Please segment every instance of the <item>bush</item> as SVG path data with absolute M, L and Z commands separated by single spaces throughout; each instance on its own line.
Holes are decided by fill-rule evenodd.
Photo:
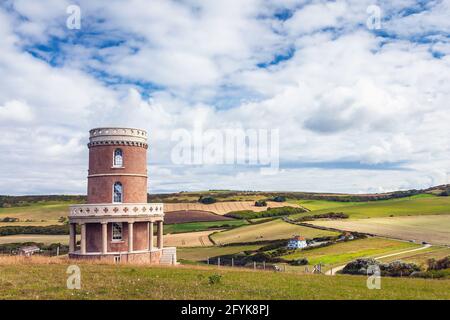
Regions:
M 0 236 L 14 235 L 21 234 L 34 234 L 57 235 L 69 235 L 69 225 L 51 225 L 49 226 L 6 226 L 0 227 Z
M 429 259 L 427 262 L 428 266 L 428 270 L 439 270 L 450 269 L 450 256 L 449 256 L 442 259 L 436 261 L 435 259 Z
M 214 274 L 210 276 L 209 277 L 209 284 L 213 285 L 215 284 L 219 284 L 221 281 L 222 276 L 218 274 Z
M 216 202 L 216 199 L 212 198 L 214 197 L 208 196 L 200 196 L 199 200 L 197 201 L 203 204 L 212 204 Z
M 347 219 L 349 216 L 347 214 L 340 212 L 337 213 L 333 212 L 328 212 L 330 213 L 319 214 L 302 217 L 299 218 L 295 220 L 297 222 L 310 221 L 318 219 L 322 219 L 326 218 L 331 219 Z
M 306 258 L 299 258 L 301 259 L 294 260 L 289 264 L 296 266 L 308 265 L 309 262 L 308 261 Z
M 272 201 L 277 202 L 285 202 L 286 200 L 287 199 L 283 196 L 275 196 L 272 200 Z
M 254 212 L 249 210 L 236 211 L 230 212 L 224 215 L 224 216 L 233 218 L 238 219 L 250 219 L 266 217 L 271 217 L 288 215 L 307 212 L 303 208 L 287 207 L 281 207 L 279 208 L 269 208 L 265 211 L 258 212 Z
M 18 222 L 19 220 L 18 218 L 8 217 L 4 217 L 6 218 L 0 219 L 0 222 Z
M 259 207 L 263 207 L 267 206 L 267 204 L 265 200 L 259 200 L 255 201 L 255 206 Z
M 380 269 L 381 276 L 389 276 L 394 277 L 403 276 L 407 276 L 411 275 L 416 272 L 420 271 L 420 268 L 416 265 L 412 263 L 407 263 L 400 261 L 394 261 L 390 263 L 383 264 L 374 259 L 371 258 L 367 259 L 357 259 L 347 264 L 341 272 L 345 274 L 360 275 L 367 275 L 367 271 L 369 267 L 375 265 L 379 267 Z

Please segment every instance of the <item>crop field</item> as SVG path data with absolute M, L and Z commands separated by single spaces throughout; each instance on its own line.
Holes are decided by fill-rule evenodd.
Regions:
M 240 253 L 241 252 L 255 250 L 259 249 L 262 245 L 237 245 L 233 246 L 225 246 L 203 247 L 185 248 L 181 248 L 177 250 L 177 258 L 180 259 L 194 261 L 200 261 L 205 260 L 212 257 L 224 255 Z
M 375 257 L 387 254 L 404 251 L 421 247 L 420 245 L 407 242 L 373 237 L 371 238 L 362 239 L 338 243 L 330 246 L 301 251 L 303 250 L 298 250 L 294 253 L 282 257 L 288 260 L 294 260 L 302 258 L 307 258 L 310 265 L 323 264 L 327 270 L 332 266 L 344 264 L 358 258 L 369 257 Z
M 224 228 L 235 227 L 247 224 L 249 223 L 245 220 L 236 220 L 230 219 L 232 220 L 220 221 L 196 222 L 181 223 L 175 224 L 164 225 L 164 233 L 181 233 L 199 231 L 205 231 L 210 230 L 213 228 Z
M 355 276 L 346 276 L 304 275 L 266 271 L 259 271 L 201 266 L 159 267 L 79 263 L 82 277 L 80 290 L 69 290 L 66 285 L 69 262 L 63 259 L 35 262 L 31 258 L 27 261 L 9 258 L 0 258 L 0 299 L 114 299 L 121 300 L 144 299 L 222 299 L 226 300 L 247 299 L 393 299 L 450 299 L 450 280 L 438 280 L 395 278 L 383 278 L 382 290 L 369 290 L 366 285 L 367 277 Z M 221 276 L 220 282 L 211 285 L 209 277 L 217 274 Z
M 67 235 L 13 235 L 9 236 L 1 236 L 0 239 L 0 244 L 11 243 L 15 243 L 32 242 L 48 244 L 57 243 L 65 244 L 67 245 L 69 241 L 69 236 Z
M 169 234 L 164 236 L 163 241 L 164 246 L 186 247 L 207 246 L 211 246 L 214 244 L 210 240 L 208 236 L 212 233 L 218 230 L 210 230 L 212 231 L 189 232 L 185 233 Z
M 331 212 L 342 212 L 348 214 L 351 219 L 373 218 L 394 216 L 423 215 L 433 215 L 450 214 L 450 197 L 441 197 L 428 195 L 419 195 L 406 198 L 365 202 L 349 202 L 351 203 L 316 200 L 302 201 L 298 203 L 309 209 L 313 210 L 312 214 L 317 214 Z M 301 214 L 295 216 L 301 216 Z
M 181 211 L 177 211 L 165 212 L 164 223 L 167 224 L 181 223 L 192 222 L 217 221 L 232 220 L 232 218 L 229 218 L 222 215 L 218 215 L 210 212 L 205 211 L 191 210 Z
M 191 203 L 164 203 L 164 209 L 166 212 L 175 211 L 184 211 L 188 210 L 201 211 L 208 211 L 219 215 L 223 215 L 230 212 L 235 211 L 251 210 L 252 211 L 258 212 L 267 210 L 267 208 L 277 208 L 287 206 L 298 207 L 300 206 L 294 203 L 282 202 L 278 202 L 268 201 L 266 207 L 258 207 L 254 205 L 254 201 L 233 201 L 229 202 L 218 202 L 213 204 Z
M 219 244 L 262 241 L 267 240 L 287 239 L 296 235 L 300 235 L 306 238 L 310 238 L 326 236 L 335 236 L 339 233 L 306 227 L 296 225 L 285 222 L 279 219 L 263 223 L 254 225 L 244 226 L 230 230 L 216 233 L 211 236 L 214 241 Z
M 450 215 L 428 215 L 426 216 L 411 216 L 363 219 L 357 220 L 312 221 L 311 224 L 335 228 L 343 230 L 364 232 L 394 238 L 408 240 L 413 240 L 420 242 L 425 241 L 434 244 L 450 244 Z

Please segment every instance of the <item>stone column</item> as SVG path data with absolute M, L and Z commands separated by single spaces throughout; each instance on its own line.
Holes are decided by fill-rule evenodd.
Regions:
M 81 239 L 80 246 L 81 244 L 80 253 L 82 254 L 86 254 L 86 225 L 85 223 L 81 223 Z
M 154 246 L 153 242 L 154 226 L 153 222 L 149 222 L 148 234 L 149 236 L 149 251 L 151 251 L 152 250 Z
M 101 223 L 102 227 L 102 254 L 106 254 L 107 252 L 107 222 L 103 222 Z
M 157 245 L 159 249 L 162 249 L 163 247 L 163 221 L 158 221 L 157 241 Z
M 128 222 L 128 252 L 130 252 L 130 254 L 133 250 L 133 222 Z
M 76 224 L 72 223 L 70 223 L 69 226 L 69 234 L 70 232 L 69 241 L 69 253 L 73 253 L 75 251 L 76 245 Z

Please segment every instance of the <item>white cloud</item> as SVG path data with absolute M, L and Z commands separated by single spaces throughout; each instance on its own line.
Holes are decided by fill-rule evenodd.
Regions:
M 80 0 L 83 30 L 66 30 L 65 25 L 67 2 L 46 1 L 38 2 L 18 1 L 8 10 L 0 8 L 0 123 L 9 129 L 0 138 L 1 162 L 9 164 L 1 171 L 0 193 L 85 192 L 85 172 L 87 164 L 86 134 L 91 127 L 114 125 L 145 127 L 150 133 L 150 190 L 178 190 L 219 188 L 363 192 L 423 187 L 449 182 L 448 160 L 450 153 L 448 132 L 450 89 L 450 45 L 447 31 L 448 1 L 429 4 L 422 13 L 404 15 L 405 9 L 418 7 L 412 1 L 380 2 L 384 18 L 381 31 L 398 34 L 398 38 L 382 37 L 365 28 L 369 1 L 321 2 L 289 1 L 180 1 L 110 1 L 106 4 Z M 200 121 L 205 129 L 247 128 L 280 129 L 281 163 L 290 163 L 276 176 L 262 176 L 254 167 L 178 167 L 170 161 L 172 131 L 181 128 L 192 130 Z M 275 19 L 274 14 L 284 9 L 293 11 L 286 21 Z M 25 49 L 38 50 L 48 61 L 35 57 Z M 347 163 L 350 167 L 342 170 L 341 163 Z M 49 63 L 53 57 L 57 65 Z

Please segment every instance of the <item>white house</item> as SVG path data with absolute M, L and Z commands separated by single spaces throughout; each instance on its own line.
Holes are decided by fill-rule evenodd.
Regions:
M 300 236 L 295 236 L 295 237 L 289 240 L 287 247 L 289 249 L 298 249 L 307 247 L 307 244 L 306 239 Z

